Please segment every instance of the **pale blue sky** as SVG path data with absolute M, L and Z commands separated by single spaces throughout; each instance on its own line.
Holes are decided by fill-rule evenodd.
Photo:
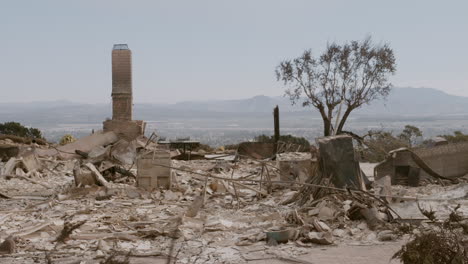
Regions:
M 281 60 L 300 55 L 305 48 L 320 53 L 328 41 L 343 41 L 363 38 L 370 33 L 377 42 L 388 42 L 394 49 L 397 60 L 397 72 L 391 81 L 397 86 L 430 87 L 440 89 L 452 94 L 468 96 L 468 1 L 399 0 L 383 1 L 375 0 L 357 1 L 236 0 L 230 1 L 214 0 L 160 1 L 116 0 L 42 1 L 0 0 L 0 50 L 0 102 L 9 102 L 49 100 L 66 100 L 95 103 L 110 102 L 111 82 L 111 50 L 114 43 L 127 43 L 133 53 L 133 82 L 135 102 L 171 102 L 189 100 L 245 98 L 256 95 L 283 95 L 283 87 L 275 81 L 274 69 Z

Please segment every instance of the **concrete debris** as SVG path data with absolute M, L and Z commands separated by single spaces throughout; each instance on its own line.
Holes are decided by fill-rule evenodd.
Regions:
M 22 154 L 20 161 L 25 170 L 25 172 L 29 172 L 38 171 L 42 169 L 42 165 L 39 161 L 38 158 L 34 152 L 30 152 Z
M 66 145 L 52 148 L 44 149 L 37 149 L 36 152 L 39 156 L 45 157 L 52 156 L 57 156 L 62 159 L 68 159 L 79 158 L 79 155 L 75 153 L 78 150 L 87 153 L 99 146 L 105 146 L 117 142 L 119 138 L 118 138 L 117 134 L 111 131 L 112 132 L 97 132 L 83 138 L 81 138 L 76 141 Z
M 468 215 L 468 207 L 462 202 L 468 191 L 468 184 L 463 182 L 453 185 L 427 185 L 414 188 L 391 184 L 391 176 L 378 178 L 373 184 L 373 191 L 356 188 L 345 189 L 338 187 L 344 183 L 348 188 L 361 181 L 343 177 L 346 171 L 359 178 L 359 166 L 349 155 L 341 155 L 346 162 L 339 164 L 331 146 L 325 156 L 317 156 L 306 153 L 278 153 L 276 161 L 245 158 L 237 159 L 171 160 L 171 151 L 144 137 L 131 140 L 114 138 L 112 132 L 98 133 L 90 139 L 77 141 L 64 146 L 71 155 L 58 155 L 53 146 L 31 147 L 0 163 L 0 242 L 0 254 L 8 258 L 5 263 L 35 263 L 37 259 L 43 259 L 46 251 L 54 263 L 66 263 L 77 260 L 98 263 L 114 256 L 118 251 L 121 257 L 129 256 L 129 264 L 137 258 L 153 261 L 155 256 L 162 260 L 177 258 L 178 263 L 245 263 L 257 259 L 272 258 L 298 262 L 302 255 L 306 256 L 310 247 L 333 245 L 379 245 L 407 239 L 410 232 L 430 228 L 432 222 L 425 217 L 418 208 L 435 209 L 437 219 L 453 218 L 454 209 L 463 218 Z M 332 164 L 325 157 L 330 157 L 336 166 L 326 168 L 342 179 L 336 186 L 332 178 L 327 181 L 309 181 L 318 176 L 322 169 L 316 160 Z M 308 184 L 329 190 L 317 196 L 305 191 Z M 76 155 L 74 150 L 81 150 L 85 155 Z M 285 180 L 295 184 L 284 184 Z
M 129 142 L 123 139 L 121 140 L 120 140 L 114 144 L 111 150 L 111 154 L 112 158 L 113 158 L 119 162 L 124 165 L 131 165 L 135 163 L 136 159 L 136 143 L 135 141 L 131 141 Z
M 109 145 L 105 147 L 103 146 L 98 146 L 94 148 L 88 153 L 87 152 L 87 157 L 89 162 L 96 163 L 104 161 L 109 159 L 112 145 Z
M 288 153 L 282 153 L 276 155 L 277 167 L 280 171 L 280 181 L 297 181 L 303 183 L 305 182 L 309 175 L 313 174 L 314 168 L 317 164 L 316 160 L 312 160 L 311 153 L 292 152 Z

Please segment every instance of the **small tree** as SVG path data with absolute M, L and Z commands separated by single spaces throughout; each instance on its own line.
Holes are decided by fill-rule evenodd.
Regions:
M 400 135 L 399 134 L 399 138 L 407 142 L 408 146 L 411 147 L 415 144 L 417 139 L 422 137 L 422 133 L 420 129 L 414 126 L 410 125 L 406 125 L 404 129 Z
M 324 136 L 341 133 L 346 121 L 353 110 L 378 98 L 386 97 L 392 88 L 388 80 L 389 75 L 396 71 L 395 58 L 392 50 L 388 44 L 380 45 L 374 45 L 370 37 L 362 41 L 354 41 L 340 45 L 334 43 L 328 44 L 325 52 L 315 59 L 310 50 L 304 51 L 303 55 L 292 60 L 285 60 L 278 65 L 276 70 L 277 80 L 290 87 L 285 91 L 293 105 L 301 100 L 303 106 L 313 106 L 319 111 L 324 123 Z M 340 120 L 340 115 L 341 103 L 344 107 L 344 111 Z M 334 117 L 336 122 L 336 127 L 332 127 Z

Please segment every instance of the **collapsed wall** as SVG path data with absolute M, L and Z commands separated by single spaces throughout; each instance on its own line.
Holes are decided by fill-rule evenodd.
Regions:
M 461 142 L 450 144 L 442 145 L 426 148 L 417 148 L 412 151 L 436 173 L 444 177 L 450 178 L 463 176 L 468 174 L 468 142 Z M 375 167 L 375 178 L 379 179 L 387 175 L 391 176 L 392 184 L 415 185 L 422 179 L 430 178 L 429 173 L 417 165 L 409 151 L 399 151 L 391 154 L 387 159 Z

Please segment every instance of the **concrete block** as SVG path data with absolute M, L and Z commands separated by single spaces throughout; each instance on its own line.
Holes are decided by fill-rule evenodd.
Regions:
M 158 150 L 141 155 L 137 160 L 137 186 L 145 189 L 149 191 L 153 191 L 157 188 L 170 189 L 171 185 L 171 168 L 167 168 L 171 166 L 170 152 L 167 150 Z

